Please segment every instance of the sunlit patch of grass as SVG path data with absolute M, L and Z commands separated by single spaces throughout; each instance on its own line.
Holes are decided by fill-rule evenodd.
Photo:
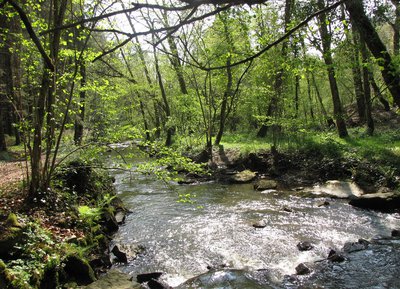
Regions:
M 239 149 L 241 153 L 245 154 L 258 152 L 268 150 L 272 147 L 272 143 L 269 139 L 263 138 L 258 138 L 253 135 L 247 134 L 229 134 L 224 136 L 221 143 L 224 147 L 224 149 Z

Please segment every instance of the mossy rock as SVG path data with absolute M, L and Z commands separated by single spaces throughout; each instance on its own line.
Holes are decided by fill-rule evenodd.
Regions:
M 21 224 L 19 223 L 15 214 L 10 213 L 7 219 L 4 224 L 0 224 L 0 259 L 7 260 L 15 256 L 16 251 L 15 246 L 18 243 L 22 243 L 24 236 L 24 231 Z
M 231 177 L 231 181 L 232 181 L 236 183 L 248 183 L 255 179 L 256 175 L 256 173 L 249 170 L 244 170 L 244 171 L 237 173 Z
M 44 270 L 42 279 L 40 283 L 40 289 L 50 289 L 57 288 L 59 287 L 58 278 L 59 274 L 57 266 L 53 265 L 51 266 L 49 266 Z
M 266 190 L 275 189 L 278 187 L 278 183 L 274 180 L 268 179 L 259 179 L 255 185 L 254 184 L 254 189 L 261 191 Z
M 64 275 L 65 281 L 75 281 L 79 285 L 88 285 L 96 280 L 95 274 L 92 268 L 87 261 L 80 257 L 76 255 L 70 255 L 65 258 L 64 262 Z

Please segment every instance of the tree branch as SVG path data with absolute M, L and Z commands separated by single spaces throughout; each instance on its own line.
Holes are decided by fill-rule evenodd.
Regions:
M 29 35 L 32 40 L 37 48 L 43 59 L 46 67 L 51 71 L 54 71 L 54 65 L 52 61 L 45 51 L 31 24 L 26 14 L 20 6 L 12 0 L 7 0 L 10 5 L 15 9 L 18 14 L 20 18 L 24 24 Z
M 304 20 L 288 31 L 282 36 L 275 41 L 271 43 L 258 52 L 247 58 L 231 64 L 230 66 L 233 67 L 253 60 L 259 57 L 273 47 L 277 45 L 289 37 L 295 32 L 301 28 L 306 25 L 314 18 L 318 16 L 336 8 L 349 0 L 341 0 L 316 12 L 310 15 Z M 201 67 L 202 70 L 209 71 L 214 70 L 225 69 L 226 65 L 222 66 L 210 67 Z
M 194 22 L 199 21 L 228 9 L 232 6 L 228 5 L 225 5 L 227 6 L 220 7 L 208 13 L 206 13 L 200 16 L 191 18 L 192 19 L 186 19 L 183 21 L 174 26 L 158 28 L 159 29 L 150 29 L 146 31 L 142 32 L 132 33 L 131 34 L 127 33 L 128 37 L 127 39 L 120 43 L 116 46 L 96 57 L 92 62 L 94 62 L 103 57 L 115 51 L 119 48 L 125 45 L 134 38 L 141 36 L 150 34 L 154 34 L 166 31 L 172 31 L 174 32 L 184 25 L 190 24 Z M 130 9 L 126 9 L 126 11 L 128 10 Z M 159 41 L 156 42 L 159 43 Z
M 89 22 L 93 22 L 97 21 L 114 16 L 125 13 L 133 12 L 144 8 L 151 9 L 155 9 L 169 11 L 182 11 L 187 10 L 193 8 L 193 5 L 188 5 L 175 7 L 171 7 L 153 4 L 133 3 L 131 4 L 135 7 L 120 10 L 85 19 L 57 27 L 44 31 L 39 35 L 44 35 L 52 32 L 56 30 L 72 28 L 73 27 L 84 24 Z

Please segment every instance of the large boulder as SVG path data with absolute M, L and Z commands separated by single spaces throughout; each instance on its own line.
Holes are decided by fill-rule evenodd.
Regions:
M 400 194 L 391 192 L 393 193 L 383 193 L 367 194 L 363 195 L 358 198 L 350 200 L 349 204 L 353 206 L 365 209 L 369 209 L 381 211 L 389 211 L 400 208 Z
M 310 192 L 317 195 L 323 196 L 327 196 L 335 198 L 341 198 L 345 199 L 349 198 L 351 199 L 360 197 L 364 192 L 356 183 L 352 182 L 334 180 L 330 180 L 321 185 L 314 186 Z
M 237 173 L 232 176 L 231 177 L 231 181 L 237 183 L 248 183 L 254 180 L 256 176 L 256 173 L 249 170 L 245 170 L 241 172 L 239 172 Z

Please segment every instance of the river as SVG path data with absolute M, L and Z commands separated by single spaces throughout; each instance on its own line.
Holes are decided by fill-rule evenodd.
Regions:
M 263 193 L 254 191 L 251 184 L 227 185 L 212 182 L 193 185 L 166 184 L 150 176 L 137 173 L 115 172 L 115 184 L 118 194 L 132 213 L 128 215 L 126 221 L 114 238 L 117 243 L 128 244 L 140 244 L 147 249 L 136 259 L 125 265 L 119 265 L 120 269 L 132 275 L 149 272 L 164 272 L 162 279 L 172 286 L 176 286 L 188 279 L 208 271 L 207 267 L 225 266 L 230 269 L 241 269 L 247 272 L 264 269 L 268 270 L 268 278 L 265 282 L 265 288 L 284 288 L 279 285 L 286 275 L 295 274 L 295 267 L 300 263 L 325 259 L 330 249 L 339 249 L 348 241 L 356 241 L 360 238 L 369 239 L 377 235 L 390 235 L 391 230 L 400 227 L 400 216 L 396 214 L 388 214 L 357 209 L 347 204 L 347 200 L 297 197 L 295 192 L 277 192 Z M 302 241 L 310 241 L 314 246 L 313 250 L 301 252 L 295 246 Z M 178 194 L 191 194 L 195 203 L 186 203 L 178 202 Z M 266 228 L 254 228 L 252 224 L 263 219 L 266 224 Z M 329 201 L 329 205 L 321 206 L 324 201 Z

